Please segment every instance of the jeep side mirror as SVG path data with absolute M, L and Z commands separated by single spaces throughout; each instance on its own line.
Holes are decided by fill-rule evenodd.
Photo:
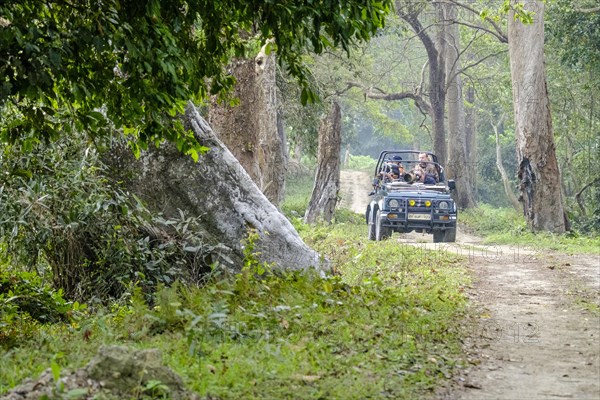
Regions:
M 456 185 L 454 180 L 448 180 L 448 186 L 450 190 L 454 190 L 456 189 Z

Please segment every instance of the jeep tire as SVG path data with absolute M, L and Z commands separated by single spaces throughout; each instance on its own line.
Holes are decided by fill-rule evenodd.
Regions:
M 447 229 L 445 232 L 443 241 L 449 243 L 454 243 L 456 240 L 456 232 L 457 228 L 455 227 L 454 227 Z
M 387 239 L 391 236 L 392 232 L 390 228 L 389 227 L 385 227 L 382 225 L 381 216 L 381 211 L 377 210 L 374 223 L 375 223 L 375 240 L 377 241 L 381 241 Z
M 371 240 L 376 240 L 376 225 L 375 227 L 376 222 L 374 218 L 375 217 L 371 218 L 373 216 L 369 215 L 367 218 L 368 230 L 368 239 Z
M 446 231 L 438 230 L 434 230 L 433 233 L 433 242 L 436 243 L 441 243 L 445 241 L 445 235 Z

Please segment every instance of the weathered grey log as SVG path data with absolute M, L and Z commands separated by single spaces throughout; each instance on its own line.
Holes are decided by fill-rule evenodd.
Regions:
M 193 215 L 203 215 L 204 236 L 213 244 L 221 243 L 230 248 L 231 252 L 225 259 L 230 258 L 235 269 L 241 269 L 243 258 L 243 242 L 252 228 L 260 234 L 256 247 L 259 261 L 270 263 L 277 269 L 307 269 L 313 267 L 323 271 L 329 269 L 328 263 L 304 243 L 292 225 L 262 193 L 245 170 L 227 148 L 216 136 L 209 125 L 198 112 L 195 106 L 189 103 L 183 120 L 187 129 L 191 129 L 200 143 L 210 149 L 206 154 L 200 156 L 199 162 L 195 163 L 189 156 L 182 155 L 172 144 L 164 144 L 159 149 L 153 148 L 143 153 L 137 161 L 127 150 L 118 152 L 118 166 L 111 162 L 125 176 L 130 175 L 125 185 L 152 208 L 161 211 L 167 216 L 177 216 L 179 208 Z

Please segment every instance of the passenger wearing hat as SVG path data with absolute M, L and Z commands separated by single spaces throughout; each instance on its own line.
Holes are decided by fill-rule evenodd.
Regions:
M 391 158 L 389 165 L 389 169 L 386 172 L 386 177 L 390 180 L 395 180 L 400 179 L 400 177 L 404 175 L 404 169 L 402 163 L 401 164 L 402 159 L 403 158 L 398 155 L 396 155 Z

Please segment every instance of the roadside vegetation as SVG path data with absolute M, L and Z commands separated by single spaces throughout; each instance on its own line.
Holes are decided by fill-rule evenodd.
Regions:
M 375 169 L 377 161 L 376 159 L 370 156 L 350 155 L 347 169 L 353 170 L 357 170 L 365 172 L 372 173 Z
M 575 225 L 571 231 L 564 234 L 554 234 L 546 232 L 533 233 L 528 228 L 524 217 L 511 208 L 498 208 L 483 204 L 476 208 L 462 212 L 459 218 L 462 225 L 476 234 L 484 238 L 486 244 L 511 244 L 528 246 L 536 249 L 561 251 L 569 254 L 578 253 L 600 254 L 600 239 L 599 232 L 595 226 L 587 224 L 579 224 L 575 220 Z
M 459 322 L 467 304 L 462 290 L 469 282 L 457 256 L 398 245 L 392 242 L 378 243 L 366 241 L 362 218 L 348 211 L 338 210 L 335 224 L 308 226 L 291 214 L 291 219 L 306 241 L 330 260 L 336 273 L 327 277 L 295 272 L 277 273 L 256 261 L 252 236 L 247 240 L 245 267 L 241 273 L 233 275 L 213 270 L 204 285 L 159 284 L 156 291 L 149 293 L 134 281 L 120 298 L 87 305 L 67 300 L 38 274 L 12 265 L 5 257 L 0 262 L 0 310 L 0 345 L 3 350 L 0 357 L 0 395 L 29 376 L 34 378 L 50 367 L 56 377 L 86 364 L 103 344 L 119 344 L 139 348 L 157 348 L 163 351 L 165 363 L 183 377 L 187 387 L 203 396 L 227 399 L 252 398 L 417 398 L 427 395 L 460 364 Z M 298 204 L 308 197 L 309 181 L 301 179 L 288 190 L 288 204 Z M 285 206 L 291 213 L 295 207 Z

